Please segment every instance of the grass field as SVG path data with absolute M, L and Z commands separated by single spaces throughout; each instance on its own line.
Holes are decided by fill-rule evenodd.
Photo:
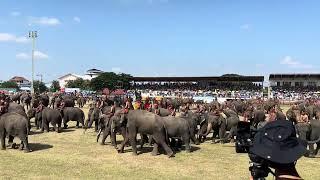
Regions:
M 85 135 L 82 129 L 75 129 L 72 123 L 68 131 L 58 134 L 54 132 L 33 135 L 29 136 L 31 147 L 35 152 L 25 153 L 15 150 L 9 149 L 5 151 L 0 151 L 0 179 L 106 179 L 210 179 L 248 179 L 248 158 L 246 154 L 236 154 L 234 149 L 233 144 L 217 144 L 205 143 L 198 146 L 193 146 L 193 152 L 188 154 L 183 151 L 176 154 L 175 158 L 168 158 L 164 155 L 154 157 L 150 155 L 151 148 L 145 148 L 146 151 L 138 156 L 132 156 L 130 152 L 122 154 L 118 154 L 114 148 L 109 145 L 102 146 L 95 142 L 95 133 L 89 129 Z M 320 159 L 317 158 L 313 159 L 302 158 L 297 165 L 297 169 L 305 179 L 315 180 L 320 178 Z

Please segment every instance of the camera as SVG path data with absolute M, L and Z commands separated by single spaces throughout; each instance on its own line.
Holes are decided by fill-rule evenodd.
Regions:
M 255 134 L 257 131 L 255 128 L 251 127 L 251 126 L 250 122 L 245 122 L 241 121 L 239 122 L 238 122 L 236 135 L 235 140 L 235 147 L 236 153 L 249 153 L 249 148 L 253 145 L 253 141 Z
M 257 134 L 257 129 L 251 126 L 250 122 L 245 122 L 242 121 L 238 122 L 236 135 L 235 142 L 235 147 L 236 153 L 248 153 L 250 159 L 250 163 L 249 170 L 254 180 L 262 180 L 266 178 L 270 172 L 272 173 L 271 169 L 269 167 L 269 162 L 264 159 L 250 152 L 249 149 L 253 146 L 253 142 L 256 132 Z

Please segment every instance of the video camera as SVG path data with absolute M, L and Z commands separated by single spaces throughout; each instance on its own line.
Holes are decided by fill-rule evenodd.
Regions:
M 255 128 L 251 127 L 251 126 L 250 122 L 245 122 L 241 121 L 239 122 L 238 122 L 236 135 L 235 142 L 235 147 L 236 153 L 248 153 L 249 151 L 249 149 L 252 145 L 254 137 L 257 131 Z
M 275 174 L 271 171 L 268 161 L 267 161 L 260 157 L 254 154 L 250 153 L 249 149 L 252 147 L 254 138 L 256 133 L 257 133 L 257 129 L 251 126 L 250 122 L 246 122 L 240 121 L 239 123 L 238 121 L 237 131 L 235 141 L 235 147 L 236 153 L 248 153 L 250 159 L 250 163 L 249 170 L 254 180 L 261 180 L 266 179 L 264 178 L 268 176 L 269 173 Z

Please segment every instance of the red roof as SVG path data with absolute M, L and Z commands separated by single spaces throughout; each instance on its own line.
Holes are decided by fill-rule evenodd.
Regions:
M 15 76 L 8 81 L 11 81 L 17 82 L 24 81 L 28 81 L 26 78 L 18 76 Z

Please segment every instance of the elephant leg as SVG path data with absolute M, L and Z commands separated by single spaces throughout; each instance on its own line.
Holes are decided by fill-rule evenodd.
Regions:
M 141 140 L 140 149 L 142 150 L 143 147 L 145 143 L 149 141 L 148 138 L 148 136 L 143 134 L 141 136 Z
M 32 151 L 29 146 L 28 139 L 28 137 L 24 137 L 26 138 L 20 143 L 24 145 L 24 151 L 25 153 L 32 152 Z
M 64 129 L 67 129 L 68 127 L 67 123 L 68 123 L 69 120 L 67 118 L 63 118 Z
M 157 144 L 162 146 L 166 152 L 169 157 L 174 157 L 174 152 L 172 150 L 167 144 L 165 140 L 165 136 L 164 138 L 163 135 L 153 135 L 153 137 L 155 141 Z
M 136 140 L 137 142 L 136 137 L 137 135 L 136 130 L 133 130 L 128 134 L 129 138 L 132 148 L 132 153 L 133 155 L 137 155 L 137 145 L 135 144 L 137 144 Z
M 112 147 L 113 145 L 116 149 L 117 147 L 116 136 L 116 132 L 113 131 L 113 133 L 112 131 L 110 137 L 111 135 L 111 141 Z M 123 134 L 123 136 L 125 140 L 125 136 Z
M 13 149 L 15 149 L 16 144 L 14 142 L 13 144 L 14 136 L 9 135 L 8 140 L 9 138 L 8 142 L 8 146 Z
M 77 121 L 76 124 L 76 128 L 79 128 L 79 121 Z
M 234 138 L 236 131 L 236 127 L 232 127 L 230 130 L 230 131 L 227 137 L 226 136 L 226 140 L 230 140 L 230 138 L 232 142 L 234 139 Z
M 310 158 L 315 157 L 316 153 L 315 155 L 314 144 L 310 144 L 308 145 L 309 147 L 309 157 L 312 157 Z
M 149 142 L 148 140 L 149 146 L 152 146 L 154 144 L 154 140 L 152 135 L 149 136 Z
M 158 146 L 157 142 L 156 144 L 155 142 L 152 153 L 151 154 L 152 156 L 156 156 L 159 155 Z
M 317 147 L 315 151 L 315 154 L 318 155 L 319 155 L 320 145 L 320 143 L 317 143 Z
M 185 146 L 185 149 L 187 153 L 190 153 L 191 152 L 190 141 L 190 136 L 188 135 L 184 135 L 182 139 Z
M 127 135 L 126 138 L 124 140 L 121 144 L 119 150 L 118 148 L 118 153 L 123 153 L 124 151 L 124 146 L 129 142 L 129 138 Z
M 95 132 L 98 132 L 98 128 L 99 124 L 98 120 L 95 120 Z
M 3 134 L 2 132 L 0 136 L 1 146 L 1 150 L 5 150 L 6 148 L 5 143 L 5 139 L 6 137 L 4 131 Z
M 101 145 L 105 145 L 105 142 L 110 133 L 109 129 L 106 128 L 103 132 L 103 137 L 102 138 Z
M 224 143 L 225 140 L 226 128 L 223 124 L 219 129 L 219 137 L 221 141 L 221 143 Z

